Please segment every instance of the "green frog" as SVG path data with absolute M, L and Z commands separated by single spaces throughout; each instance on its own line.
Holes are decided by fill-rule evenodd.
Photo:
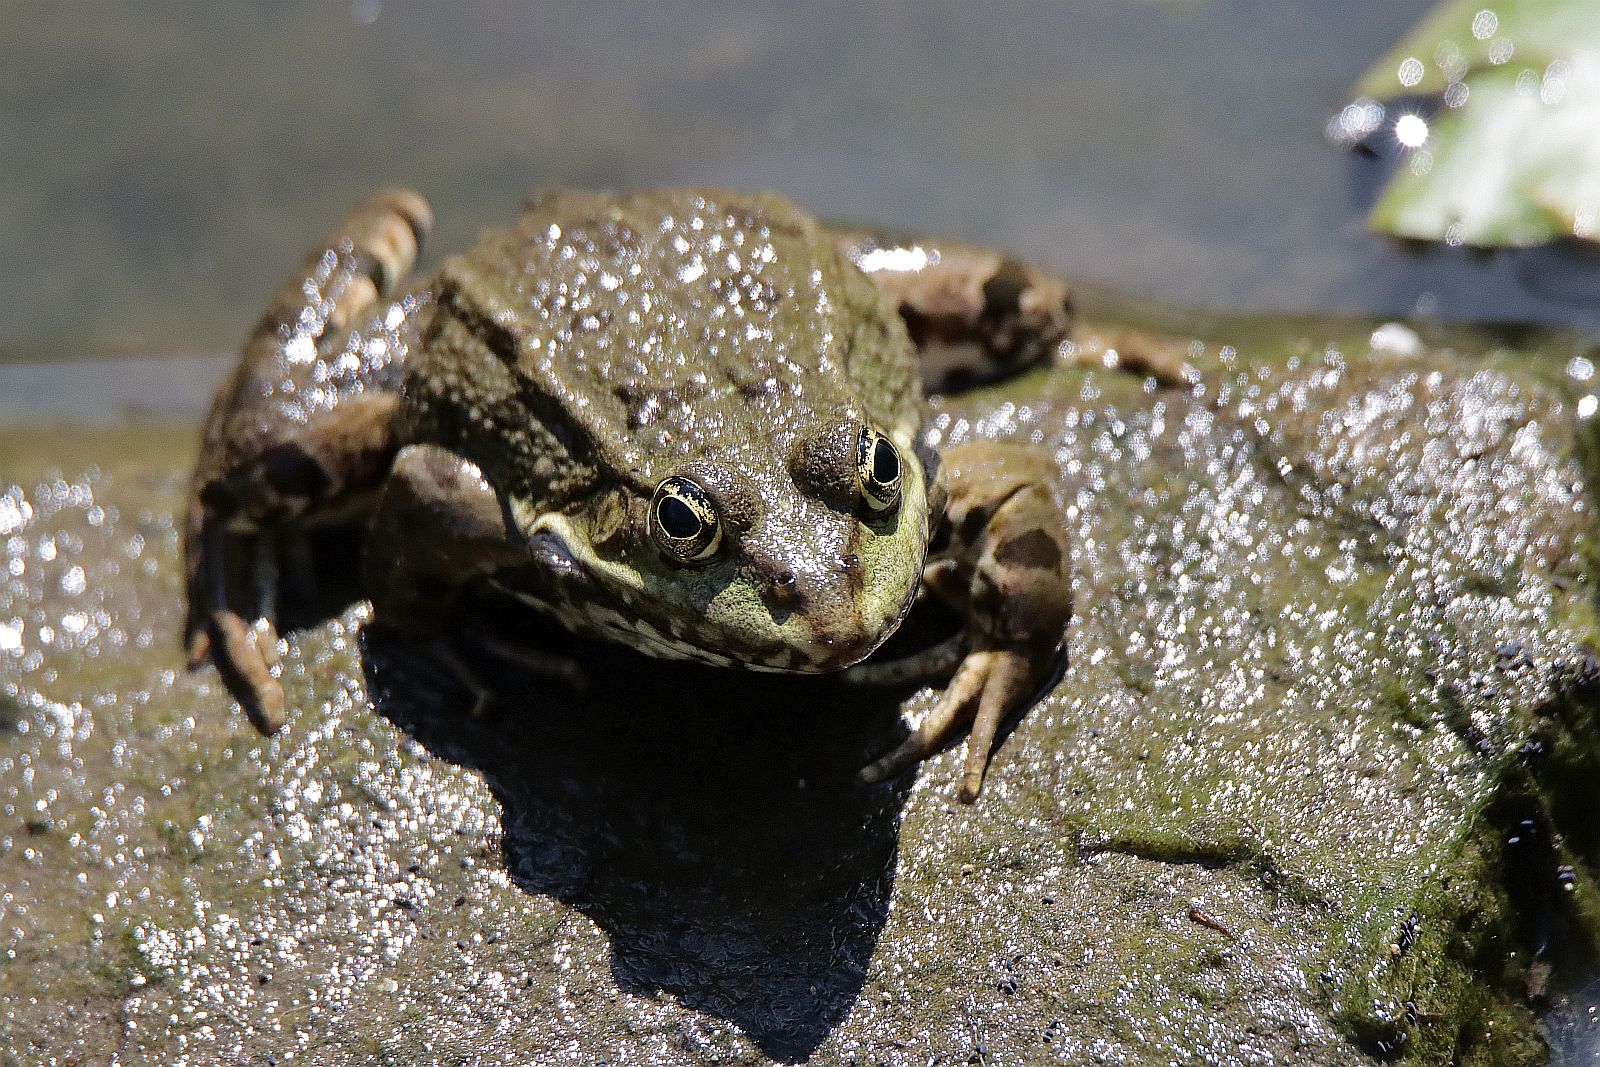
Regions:
M 491 231 L 424 280 L 408 281 L 432 215 L 421 195 L 394 188 L 363 200 L 273 300 L 213 403 L 189 495 L 185 534 L 191 666 L 215 660 L 252 723 L 269 734 L 286 722 L 276 624 L 281 586 L 303 585 L 312 571 L 308 533 L 329 522 L 364 522 L 364 583 L 376 622 L 402 630 L 486 698 L 488 689 L 456 650 L 464 640 L 514 656 L 525 668 L 572 679 L 576 666 L 550 649 L 509 647 L 489 621 L 461 610 L 468 592 L 526 606 L 580 635 L 629 645 L 650 655 L 775 672 L 844 672 L 864 682 L 947 681 L 941 700 L 901 745 L 861 771 L 864 782 L 884 781 L 968 735 L 960 800 L 978 797 L 1000 726 L 1023 713 L 1062 669 L 1072 604 L 1068 534 L 1053 457 L 1044 447 L 979 441 L 936 453 L 923 436 L 927 393 L 1009 373 L 1056 353 L 1073 325 L 1066 285 L 1048 273 L 984 248 L 826 226 L 778 195 L 692 188 L 625 195 L 554 191 L 536 197 L 510 227 Z M 868 659 L 920 602 L 939 600 L 965 620 L 958 634 L 884 664 Z

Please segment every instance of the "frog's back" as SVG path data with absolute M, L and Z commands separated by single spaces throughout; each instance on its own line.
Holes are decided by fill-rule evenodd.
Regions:
M 808 214 L 776 195 L 679 189 L 625 197 L 567 192 L 550 193 L 533 202 L 513 227 L 486 234 L 472 250 L 444 264 L 434 284 L 439 306 L 427 339 L 408 370 L 407 394 L 417 434 L 475 460 L 503 491 L 558 507 L 612 476 L 646 486 L 704 456 L 765 469 L 787 448 L 785 439 L 823 424 L 854 421 L 912 434 L 921 411 L 916 365 L 900 319 Z

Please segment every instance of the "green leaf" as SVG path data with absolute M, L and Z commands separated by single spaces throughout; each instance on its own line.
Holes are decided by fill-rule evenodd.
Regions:
M 1600 238 L 1600 0 L 1468 0 L 1448 0 L 1433 11 L 1362 78 L 1355 91 L 1363 96 L 1336 121 L 1334 136 L 1395 135 L 1406 147 L 1398 170 L 1372 210 L 1368 221 L 1375 229 L 1402 237 L 1483 246 L 1535 244 L 1563 237 Z M 1373 99 L 1391 102 L 1380 113 Z

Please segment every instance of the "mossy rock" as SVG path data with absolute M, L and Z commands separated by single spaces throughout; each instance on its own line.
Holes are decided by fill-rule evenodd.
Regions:
M 362 635 L 359 604 L 290 635 L 283 671 L 295 715 L 271 741 L 250 733 L 211 670 L 185 674 L 177 650 L 180 582 L 175 523 L 193 429 L 161 426 L 74 435 L 1 429 L 0 537 L 9 570 L 0 576 L 0 1017 L 12 1061 L 155 1063 L 888 1063 L 1541 1063 L 1536 1014 L 1553 972 L 1592 959 L 1600 931 L 1596 831 L 1594 500 L 1584 462 L 1591 438 L 1558 343 L 1511 353 L 1465 339 L 1408 359 L 1370 353 L 1361 333 L 1252 327 L 1195 349 L 1201 380 L 1192 392 L 1156 391 L 1114 372 L 1049 371 L 950 402 L 939 438 L 1024 437 L 1056 448 L 1076 539 L 1077 610 L 1066 677 L 1005 742 L 977 806 L 954 804 L 955 752 L 891 787 L 859 788 L 852 774 L 933 698 L 589 653 L 595 685 L 581 696 L 507 670 L 494 714 L 471 720 L 471 697 L 410 651 Z

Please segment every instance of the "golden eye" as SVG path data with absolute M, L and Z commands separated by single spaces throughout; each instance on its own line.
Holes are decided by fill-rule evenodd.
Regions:
M 882 514 L 892 511 L 900 503 L 902 467 L 898 451 L 888 439 L 871 428 L 863 427 L 858 440 L 857 465 L 857 480 L 862 497 L 870 511 Z
M 702 562 L 710 558 L 717 552 L 722 540 L 722 526 L 716 508 L 710 496 L 701 486 L 684 477 L 672 476 L 663 480 L 654 492 L 649 511 L 651 533 L 662 550 L 670 559 L 683 564 Z

